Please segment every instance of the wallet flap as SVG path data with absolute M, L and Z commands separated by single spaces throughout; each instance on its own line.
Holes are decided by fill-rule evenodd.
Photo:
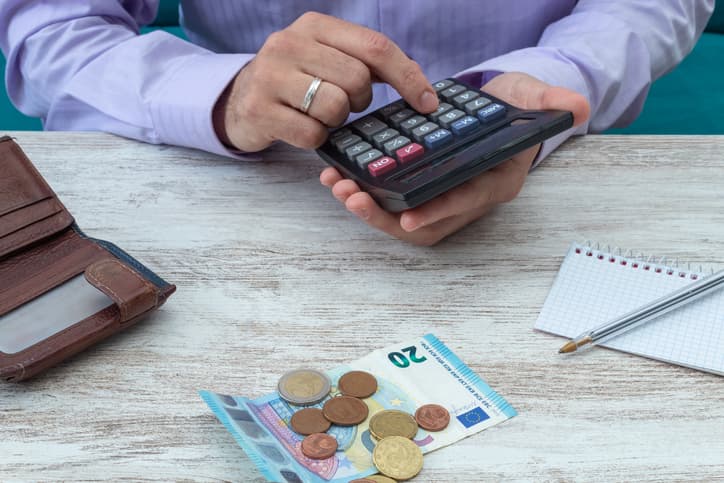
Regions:
M 73 223 L 73 219 L 52 190 L 12 138 L 5 136 L 0 138 L 0 258 L 40 240 L 55 234 L 67 228 Z
M 137 316 L 158 306 L 160 290 L 134 270 L 116 259 L 104 259 L 91 264 L 85 271 L 85 278 L 94 286 L 114 301 L 119 310 L 121 323 L 131 320 Z

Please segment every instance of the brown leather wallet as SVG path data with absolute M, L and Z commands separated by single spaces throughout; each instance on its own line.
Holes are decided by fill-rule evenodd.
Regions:
M 113 244 L 88 237 L 75 224 L 73 218 L 12 137 L 0 137 L 0 329 L 5 316 L 81 274 L 85 275 L 85 280 L 109 298 L 107 306 L 16 352 L 8 353 L 0 352 L 0 380 L 17 381 L 29 378 L 111 335 L 132 325 L 144 316 L 162 305 L 175 290 L 175 286 L 166 282 Z

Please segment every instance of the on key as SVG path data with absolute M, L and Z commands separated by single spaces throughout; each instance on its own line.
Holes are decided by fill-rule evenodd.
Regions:
M 368 164 L 368 170 L 371 175 L 375 177 L 378 177 L 390 171 L 394 170 L 397 164 L 393 158 L 389 157 L 384 157 Z
M 396 151 L 396 156 L 401 163 L 404 164 L 411 162 L 423 156 L 424 152 L 424 148 L 420 145 L 416 143 L 412 143 Z

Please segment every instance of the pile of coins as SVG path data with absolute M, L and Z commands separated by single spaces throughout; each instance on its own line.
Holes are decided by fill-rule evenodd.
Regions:
M 383 410 L 374 414 L 369 421 L 369 430 L 376 443 L 372 456 L 374 465 L 381 474 L 355 480 L 350 483 L 387 483 L 413 478 L 421 471 L 423 464 L 422 451 L 413 440 L 420 427 L 428 431 L 441 431 L 449 425 L 450 413 L 442 406 L 435 404 L 427 404 L 417 409 L 414 415 L 398 410 Z M 362 371 L 350 371 L 339 378 L 337 386 L 340 395 L 330 398 L 323 404 L 322 409 L 306 407 L 295 412 L 290 419 L 291 429 L 305 437 L 301 444 L 302 454 L 313 459 L 325 459 L 334 455 L 338 448 L 336 438 L 326 433 L 332 425 L 353 426 L 364 422 L 369 414 L 368 406 L 362 399 L 372 396 L 377 390 L 377 380 L 373 375 Z M 309 406 L 319 403 L 328 396 L 332 388 L 331 381 L 324 373 L 311 369 L 300 369 L 284 374 L 278 384 L 278 392 L 285 401 L 295 406 Z

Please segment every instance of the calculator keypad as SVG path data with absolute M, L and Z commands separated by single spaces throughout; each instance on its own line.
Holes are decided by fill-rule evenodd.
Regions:
M 441 99 L 437 111 L 426 115 L 416 112 L 403 100 L 396 101 L 332 133 L 329 142 L 336 150 L 359 168 L 366 171 L 373 177 L 383 176 L 449 145 L 459 138 L 473 134 L 485 126 L 505 117 L 507 111 L 505 106 L 485 97 L 481 92 L 473 90 L 450 79 L 446 79 L 432 84 Z

